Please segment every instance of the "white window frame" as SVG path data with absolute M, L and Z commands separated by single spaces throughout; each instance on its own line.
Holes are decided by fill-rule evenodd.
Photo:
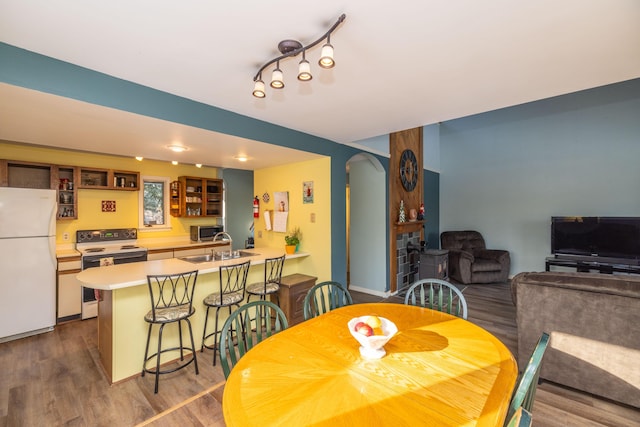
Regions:
M 139 192 L 139 229 L 143 231 L 165 231 L 171 229 L 171 220 L 169 198 L 170 200 L 170 190 L 171 178 L 169 177 L 153 176 L 141 176 L 141 188 Z M 162 182 L 164 185 L 164 192 L 163 196 L 164 202 L 164 212 L 165 224 L 153 225 L 144 225 L 144 184 L 146 182 Z

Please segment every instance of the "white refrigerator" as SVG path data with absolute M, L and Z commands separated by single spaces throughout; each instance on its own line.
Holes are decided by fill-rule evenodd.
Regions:
M 55 190 L 0 187 L 0 305 L 0 342 L 3 342 L 53 330 L 56 320 L 56 266 L 55 243 L 56 211 L 57 207 Z

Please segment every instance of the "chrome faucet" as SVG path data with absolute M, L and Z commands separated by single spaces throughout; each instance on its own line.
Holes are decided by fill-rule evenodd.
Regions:
M 230 235 L 226 232 L 219 232 L 213 237 L 212 241 L 214 242 L 218 240 L 218 236 L 226 237 L 224 236 L 226 236 L 229 242 L 230 247 L 229 250 L 230 252 L 232 249 L 232 239 Z M 224 240 L 223 238 L 222 240 Z

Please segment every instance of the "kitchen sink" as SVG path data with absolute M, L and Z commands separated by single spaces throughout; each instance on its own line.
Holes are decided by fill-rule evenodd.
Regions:
M 203 255 L 195 255 L 183 257 L 179 257 L 179 259 L 185 261 L 193 263 L 199 263 L 213 261 L 213 255 L 211 254 L 205 254 Z
M 215 260 L 224 260 L 240 258 L 258 255 L 256 253 L 240 250 L 234 251 L 225 251 L 215 252 L 213 256 Z
M 195 255 L 183 257 L 178 258 L 181 260 L 193 263 L 201 263 L 205 262 L 225 260 L 234 259 L 253 256 L 257 255 L 256 253 L 240 250 L 234 251 L 226 251 L 216 252 L 213 254 Z

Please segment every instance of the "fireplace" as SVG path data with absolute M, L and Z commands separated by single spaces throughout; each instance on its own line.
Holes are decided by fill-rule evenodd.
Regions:
M 396 280 L 398 293 L 405 291 L 413 282 L 419 278 L 419 265 L 420 259 L 421 237 L 420 231 L 412 231 L 414 232 L 401 233 L 396 235 L 396 261 L 397 269 Z

